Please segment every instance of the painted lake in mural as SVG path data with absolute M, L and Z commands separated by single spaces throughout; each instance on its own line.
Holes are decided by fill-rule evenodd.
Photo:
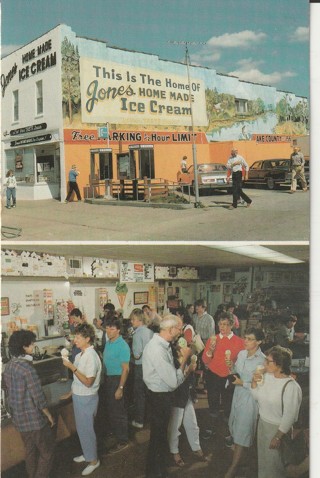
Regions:
M 251 139 L 252 134 L 269 134 L 274 133 L 274 129 L 278 123 L 278 119 L 277 114 L 270 112 L 262 116 L 261 116 L 254 120 L 250 121 L 241 121 L 234 124 L 230 126 L 224 127 L 215 128 L 210 131 L 206 133 L 208 141 L 217 141 L 240 140 Z

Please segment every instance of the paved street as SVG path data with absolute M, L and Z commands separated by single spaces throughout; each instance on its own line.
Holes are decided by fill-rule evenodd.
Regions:
M 142 241 L 236 241 L 305 241 L 309 240 L 309 208 L 310 194 L 297 191 L 293 196 L 285 189 L 270 191 L 263 189 L 250 188 L 245 190 L 254 202 L 250 208 L 241 205 L 235 210 L 227 210 L 232 201 L 232 196 L 222 192 L 216 192 L 209 196 L 201 196 L 200 200 L 205 207 L 198 209 L 192 208 L 181 210 L 161 209 L 150 207 L 119 206 L 107 204 L 71 203 L 65 204 L 54 200 L 20 201 L 17 197 L 17 208 L 9 210 L 3 207 L 2 214 L 2 229 L 12 231 L 6 228 L 22 228 L 22 235 L 16 239 L 2 237 L 2 241 Z

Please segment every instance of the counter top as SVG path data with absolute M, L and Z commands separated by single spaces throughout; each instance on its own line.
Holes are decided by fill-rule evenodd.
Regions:
M 60 397 L 67 393 L 71 390 L 72 379 L 64 380 L 61 379 L 53 383 L 42 386 L 44 392 L 47 399 L 49 409 L 50 408 L 55 407 L 66 402 L 64 401 L 61 402 Z
M 70 392 L 71 388 L 72 380 L 68 379 L 67 381 L 62 381 L 61 379 L 53 383 L 44 385 L 42 388 L 46 397 L 48 405 L 48 408 L 52 409 L 69 403 L 69 400 L 65 400 L 61 401 L 60 398 L 63 395 Z M 12 424 L 12 417 L 6 417 L 1 419 L 1 427 L 5 427 Z

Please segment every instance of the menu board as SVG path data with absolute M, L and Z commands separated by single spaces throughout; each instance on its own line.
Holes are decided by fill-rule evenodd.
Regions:
M 153 264 L 147 264 L 132 262 L 120 262 L 120 282 L 154 282 L 154 268 Z

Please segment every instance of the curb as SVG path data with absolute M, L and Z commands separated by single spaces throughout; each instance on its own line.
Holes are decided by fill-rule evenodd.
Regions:
M 99 205 L 110 206 L 118 206 L 141 207 L 146 207 L 170 209 L 179 210 L 195 208 L 193 204 L 181 204 L 159 203 L 149 203 L 145 202 L 127 201 L 121 201 L 92 199 L 86 199 L 84 202 L 86 203 Z

